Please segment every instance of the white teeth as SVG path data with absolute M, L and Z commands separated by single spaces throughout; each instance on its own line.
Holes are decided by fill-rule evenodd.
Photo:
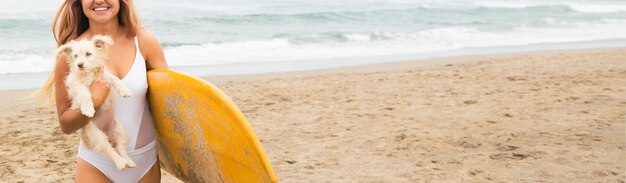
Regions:
M 102 11 L 110 9 L 107 7 L 101 7 L 99 8 L 95 8 L 94 11 Z

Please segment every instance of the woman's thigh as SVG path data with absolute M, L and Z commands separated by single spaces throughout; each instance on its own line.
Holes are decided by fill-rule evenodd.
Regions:
M 152 167 L 138 182 L 139 183 L 156 183 L 160 182 L 161 178 L 161 175 L 159 161 L 157 160 Z
M 89 163 L 80 158 L 78 158 L 76 170 L 75 182 L 80 183 L 85 182 L 92 183 L 90 182 L 99 183 L 109 183 L 111 182 L 105 175 L 92 165 Z

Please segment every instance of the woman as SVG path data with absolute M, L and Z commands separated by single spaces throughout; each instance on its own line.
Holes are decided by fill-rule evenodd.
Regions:
M 157 159 L 157 153 L 155 132 L 146 99 L 147 86 L 146 71 L 153 69 L 168 69 L 160 43 L 152 34 L 141 28 L 133 6 L 132 0 L 65 0 L 57 12 L 53 22 L 53 32 L 58 46 L 73 40 L 91 39 L 93 35 L 100 34 L 111 36 L 116 43 L 109 48 L 105 66 L 107 70 L 121 79 L 123 84 L 130 88 L 134 95 L 126 99 L 115 93 L 114 115 L 100 115 L 91 119 L 83 115 L 79 109 L 69 109 L 70 103 L 64 81 L 69 69 L 66 63 L 66 58 L 64 54 L 57 55 L 55 67 L 51 77 L 40 92 L 40 96 L 51 95 L 53 87 L 59 121 L 61 130 L 66 134 L 70 134 L 80 129 L 91 120 L 98 125 L 115 120 L 123 124 L 129 137 L 128 152 L 137 166 L 118 171 L 111 160 L 86 148 L 81 142 L 79 146 L 75 182 L 160 182 L 160 168 Z M 110 91 L 108 85 L 101 75 L 89 86 L 96 111 L 97 111 Z

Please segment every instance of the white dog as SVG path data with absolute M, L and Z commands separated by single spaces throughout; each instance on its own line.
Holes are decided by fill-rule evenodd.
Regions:
M 130 97 L 133 91 L 122 85 L 121 80 L 104 69 L 105 58 L 109 46 L 113 44 L 113 40 L 108 36 L 96 35 L 90 40 L 73 41 L 58 48 L 58 53 L 66 55 L 70 71 L 65 81 L 68 93 L 71 100 L 71 109 L 80 109 L 85 116 L 92 117 L 101 113 L 96 114 L 89 89 L 89 85 L 91 84 L 102 69 L 104 78 L 115 91 L 125 98 Z M 89 148 L 112 159 L 118 169 L 131 168 L 136 166 L 129 156 L 126 149 L 128 138 L 122 124 L 115 121 L 112 116 L 106 116 L 112 123 L 95 125 L 93 121 L 88 122 L 81 130 L 81 137 L 85 145 Z M 101 107 L 100 111 L 111 111 L 113 103 L 113 91 L 109 95 L 105 100 Z M 103 127 L 104 131 L 100 130 L 98 126 Z M 102 115 L 113 115 L 106 113 Z

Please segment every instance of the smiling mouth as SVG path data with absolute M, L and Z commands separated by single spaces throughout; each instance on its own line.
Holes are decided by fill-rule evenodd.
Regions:
M 91 9 L 96 12 L 106 11 L 110 9 L 112 7 L 99 7 Z

